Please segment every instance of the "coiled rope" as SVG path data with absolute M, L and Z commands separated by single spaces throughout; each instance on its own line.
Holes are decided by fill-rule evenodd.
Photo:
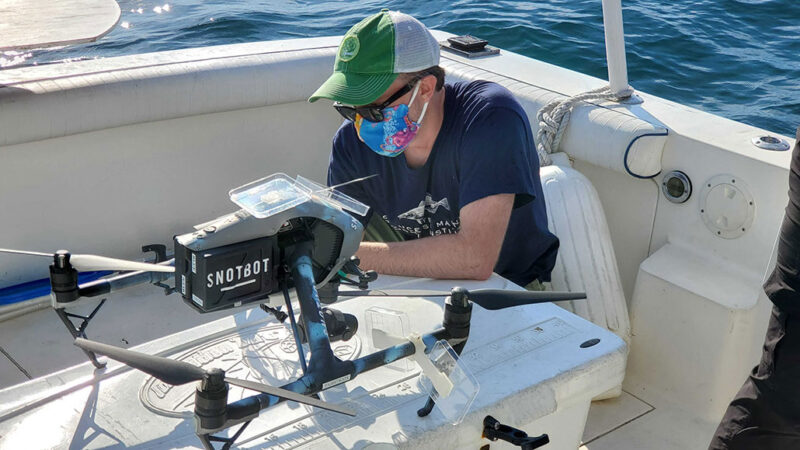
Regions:
M 540 167 L 552 164 L 549 154 L 557 151 L 571 115 L 572 108 L 578 103 L 589 100 L 606 99 L 615 101 L 630 97 L 632 90 L 626 91 L 619 95 L 613 93 L 608 85 L 600 88 L 589 91 L 570 97 L 549 102 L 539 110 L 536 117 L 539 124 L 536 140 Z

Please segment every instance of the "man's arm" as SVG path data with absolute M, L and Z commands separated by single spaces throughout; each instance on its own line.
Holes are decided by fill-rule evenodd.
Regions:
M 452 279 L 471 279 L 484 280 L 490 277 L 497 262 L 514 202 L 515 194 L 498 194 L 482 198 L 466 205 L 460 209 L 460 230 L 456 234 L 427 237 L 409 241 L 389 243 L 362 242 L 357 253 L 363 269 L 375 270 L 380 273 L 395 275 Z

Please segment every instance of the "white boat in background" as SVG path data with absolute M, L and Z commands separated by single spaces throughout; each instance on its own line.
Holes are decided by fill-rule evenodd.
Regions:
M 532 434 L 569 430 L 549 448 L 574 448 L 578 440 L 588 449 L 681 449 L 706 447 L 725 408 L 759 357 L 771 304 L 761 291 L 761 282 L 774 260 L 773 248 L 787 199 L 789 152 L 793 140 L 640 92 L 631 101 L 590 100 L 576 104 L 558 150 L 549 156 L 554 163 L 541 169 L 552 230 L 563 240 L 552 288 L 587 292 L 590 301 L 567 306 L 573 313 L 610 331 L 603 355 L 583 379 L 580 361 L 563 370 L 564 381 L 528 393 L 529 402 L 551 393 L 554 398 L 514 418 L 514 403 L 505 403 L 506 419 Z M 1 247 L 49 251 L 60 248 L 140 260 L 139 247 L 152 243 L 170 244 L 173 236 L 235 209 L 226 196 L 229 189 L 277 171 L 324 181 L 332 137 L 342 119 L 329 108 L 305 100 L 329 75 L 340 36 L 198 48 L 5 70 L 0 72 L 0 206 L 3 213 Z M 41 444 L 52 447 L 126 445 L 149 447 L 198 444 L 156 436 L 119 432 L 111 441 L 84 439 L 92 403 L 80 389 L 93 377 L 91 368 L 49 308 L 48 298 L 0 307 L 0 389 L 0 448 L 42 432 L 33 426 L 49 414 L 64 414 L 58 440 Z M 199 315 L 152 287 L 115 295 L 88 334 L 102 341 L 174 356 L 238 329 L 264 325 L 251 311 Z M 605 81 L 502 50 L 499 54 L 475 59 L 444 51 L 441 59 L 449 80 L 487 79 L 506 86 L 527 110 L 535 134 L 539 126 L 536 113 L 546 104 L 606 86 Z M 565 343 L 595 331 L 591 324 L 547 305 L 524 316 L 535 323 L 555 316 L 580 332 L 541 343 L 535 357 L 557 365 Z M 0 255 L 0 288 L 47 276 L 47 266 L 38 259 Z M 607 28 L 612 93 L 627 89 L 620 24 Z M 114 397 L 127 385 L 134 401 L 141 380 L 113 365 L 106 379 Z M 335 440 L 315 438 L 282 441 L 286 447 L 329 448 Z M 357 441 L 359 429 L 337 445 L 364 448 L 379 441 Z M 70 391 L 84 409 L 75 412 L 58 394 Z M 247 445 L 269 447 L 273 441 L 252 439 Z M 98 410 L 97 414 L 117 414 L 117 424 L 125 411 Z M 183 418 L 176 429 L 185 432 L 192 420 Z M 132 427 L 149 427 L 152 419 L 143 418 Z M 400 448 L 415 440 L 388 442 Z M 453 35 L 435 30 L 438 41 Z

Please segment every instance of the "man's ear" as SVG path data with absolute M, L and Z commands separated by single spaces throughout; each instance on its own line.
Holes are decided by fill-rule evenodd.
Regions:
M 418 95 L 423 103 L 430 101 L 433 96 L 435 92 L 435 88 L 437 81 L 436 77 L 433 75 L 428 75 L 420 80 L 420 85 Z

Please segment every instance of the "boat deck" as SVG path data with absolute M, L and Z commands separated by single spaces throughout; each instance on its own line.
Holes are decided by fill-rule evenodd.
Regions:
M 663 398 L 647 398 L 646 401 L 629 393 L 623 389 L 622 395 L 617 398 L 593 402 L 589 412 L 581 449 L 596 450 L 640 449 L 668 450 L 676 449 L 706 449 L 717 424 L 700 419 L 694 414 Z

